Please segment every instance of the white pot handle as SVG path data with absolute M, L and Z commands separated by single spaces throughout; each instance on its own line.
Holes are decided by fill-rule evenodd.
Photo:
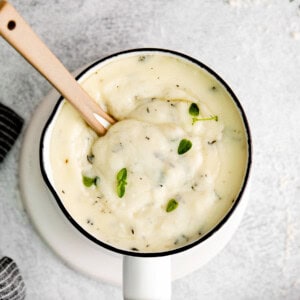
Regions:
M 123 296 L 125 300 L 167 300 L 171 299 L 171 261 L 170 257 L 143 257 L 123 256 Z

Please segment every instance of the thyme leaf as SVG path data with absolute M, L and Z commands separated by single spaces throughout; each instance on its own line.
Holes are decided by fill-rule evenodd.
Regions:
M 124 196 L 125 192 L 125 183 L 121 182 L 123 183 L 119 183 L 117 186 L 117 193 L 120 198 L 122 198 Z
M 192 103 L 189 108 L 189 113 L 190 115 L 195 117 L 198 116 L 200 111 L 198 105 L 196 103 Z
M 118 182 L 125 181 L 126 181 L 127 177 L 127 170 L 126 168 L 122 168 L 117 174 L 117 180 Z
M 127 184 L 126 180 L 127 178 L 127 170 L 126 168 L 122 168 L 117 174 L 116 178 L 117 180 L 117 186 L 116 191 L 117 189 L 117 194 L 121 199 L 124 196 L 125 192 L 125 187 Z
M 91 178 L 93 177 L 89 177 L 82 175 L 82 180 L 83 184 L 87 187 L 91 187 L 93 185 L 97 186 L 97 182 L 100 178 L 98 176 Z
M 185 153 L 190 150 L 192 146 L 192 142 L 191 141 L 186 139 L 182 139 L 179 144 L 178 149 L 178 154 L 181 155 Z
M 174 199 L 170 199 L 167 204 L 166 208 L 166 212 L 170 212 L 174 210 L 178 207 L 178 202 Z

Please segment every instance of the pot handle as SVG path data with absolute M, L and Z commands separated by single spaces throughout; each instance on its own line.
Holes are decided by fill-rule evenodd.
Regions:
M 145 257 L 123 256 L 123 296 L 125 300 L 167 300 L 171 299 L 171 260 L 169 256 L 163 257 Z

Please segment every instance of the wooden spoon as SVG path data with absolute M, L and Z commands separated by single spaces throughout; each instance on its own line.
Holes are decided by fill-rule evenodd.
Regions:
M 115 123 L 114 119 L 101 109 L 99 105 L 88 95 L 74 78 L 63 65 L 39 38 L 30 27 L 18 13 L 11 4 L 5 1 L 0 1 L 0 33 L 5 40 L 13 47 L 33 66 L 62 94 L 64 98 L 68 100 L 81 114 L 84 119 L 97 133 L 101 135 L 105 134 L 107 125 Z

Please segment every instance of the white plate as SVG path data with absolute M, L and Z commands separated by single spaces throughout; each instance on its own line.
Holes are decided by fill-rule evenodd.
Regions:
M 34 226 L 41 237 L 52 250 L 67 264 L 78 271 L 105 282 L 120 286 L 122 283 L 122 256 L 107 250 L 95 244 L 80 234 L 69 222 L 60 210 L 54 198 L 48 189 L 43 180 L 40 169 L 39 160 L 39 146 L 41 133 L 44 126 L 59 97 L 58 92 L 52 91 L 44 100 L 35 112 L 26 132 L 23 143 L 20 160 L 20 187 L 22 199 L 26 210 Z M 246 205 L 246 193 L 243 198 L 227 222 L 211 237 L 199 245 L 182 253 L 176 254 L 172 256 L 172 276 L 173 280 L 180 278 L 196 270 L 206 263 L 218 253 L 228 242 L 237 228 Z

